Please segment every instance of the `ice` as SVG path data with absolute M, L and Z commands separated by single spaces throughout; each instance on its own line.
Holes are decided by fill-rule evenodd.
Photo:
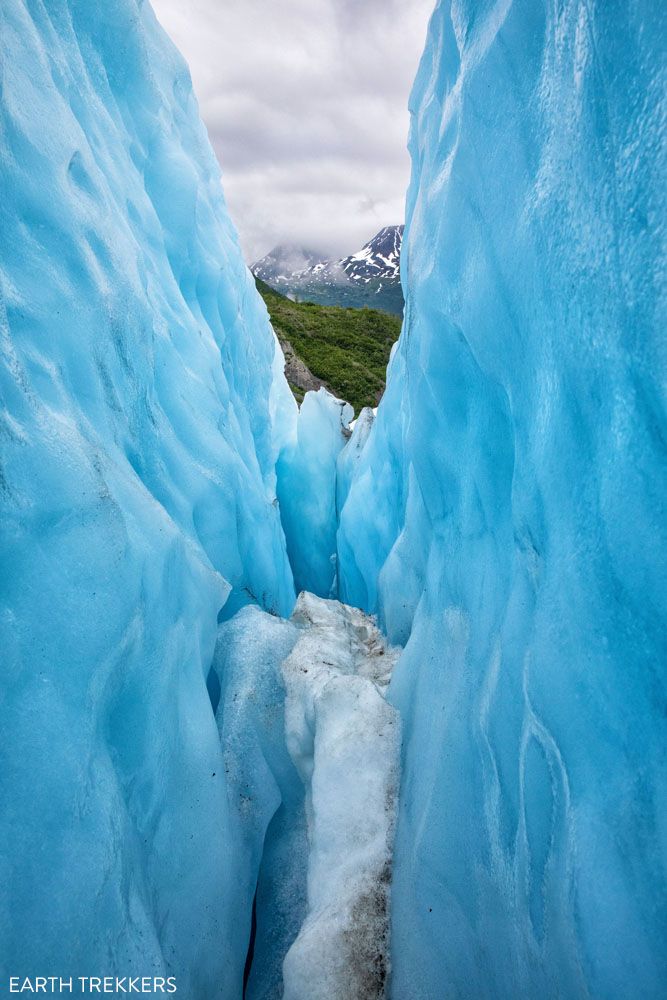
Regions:
M 0 775 L 0 975 L 175 976 L 180 996 L 198 1000 L 304 1000 L 475 998 L 659 998 L 667 980 L 666 547 L 664 184 L 664 5 L 512 0 L 439 0 L 413 94 L 412 176 L 401 262 L 407 313 L 377 417 L 364 410 L 350 434 L 351 407 L 322 390 L 307 394 L 299 413 L 284 378 L 281 352 L 241 254 L 184 64 L 142 0 L 4 0 L 0 17 L 0 641 L 2 677 Z
M 399 650 L 389 647 L 373 621 L 355 609 L 302 592 L 292 617 L 303 633 L 281 666 L 287 691 L 285 718 L 287 747 L 305 785 L 309 843 L 307 916 L 284 961 L 284 1000 L 358 1000 L 383 997 L 390 968 L 389 943 L 389 888 L 398 781 L 400 730 L 399 714 L 383 698 Z
M 231 924 L 235 937 L 228 958 L 234 966 L 234 979 L 230 978 L 227 996 L 243 996 L 243 975 L 251 929 L 251 917 L 256 890 L 256 930 L 250 978 L 246 994 L 249 999 L 281 996 L 283 958 L 298 933 L 306 911 L 307 842 L 303 785 L 286 749 L 284 712 L 285 690 L 280 666 L 302 635 L 296 626 L 252 606 L 247 606 L 220 626 L 209 685 L 217 702 L 216 717 L 221 740 L 230 819 L 226 824 L 229 855 L 227 897 L 235 907 Z
M 224 890 L 233 907 L 226 987 L 229 996 L 241 996 L 255 887 L 256 931 L 246 992 L 248 1000 L 320 1000 L 383 997 L 389 969 L 389 891 L 398 784 L 400 729 L 397 711 L 383 699 L 400 650 L 389 646 L 371 618 L 352 608 L 302 592 L 289 622 L 248 605 L 220 626 L 209 684 L 222 745 L 228 814 L 224 822 L 230 859 Z
M 0 17 L 0 61 L 2 68 L 0 199 L 0 645 L 3 676 L 0 841 L 3 905 L 0 911 L 0 976 L 176 975 L 180 995 L 196 1000 L 229 999 L 238 977 L 240 938 L 235 871 L 248 866 L 237 857 L 223 759 L 206 685 L 216 640 L 216 619 L 249 602 L 289 616 L 295 597 L 276 500 L 275 459 L 297 415 L 275 357 L 275 341 L 225 208 L 217 165 L 199 117 L 186 67 L 158 26 L 148 3 L 120 0 L 110 4 L 4 0 Z
M 336 460 L 350 435 L 349 424 L 354 414 L 353 408 L 347 403 L 334 397 L 323 387 L 316 392 L 307 392 L 300 408 L 295 436 L 283 448 L 278 463 L 278 494 L 289 556 L 297 592 L 304 590 L 323 597 L 335 596 L 337 589 L 336 566 L 336 536 L 338 521 L 336 494 Z
M 401 264 L 407 304 L 403 331 L 375 423 L 355 470 L 337 535 L 341 600 L 376 611 L 391 640 L 408 641 L 388 693 L 404 720 L 404 751 L 392 897 L 392 995 L 397 998 L 661 997 L 667 980 L 667 790 L 665 704 L 667 566 L 665 454 L 664 79 L 665 8 L 645 0 L 633 4 L 441 2 L 436 6 L 412 99 L 412 175 Z
M 357 418 L 349 424 L 352 434 L 339 454 L 336 465 L 335 473 L 336 479 L 336 498 L 337 509 L 338 513 L 343 509 L 357 465 L 362 454 L 370 433 L 375 416 L 373 409 L 364 406 Z

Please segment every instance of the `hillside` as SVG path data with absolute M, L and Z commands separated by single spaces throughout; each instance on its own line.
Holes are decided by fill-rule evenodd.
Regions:
M 335 395 L 351 402 L 357 414 L 363 406 L 375 407 L 384 391 L 387 364 L 392 345 L 398 338 L 402 322 L 398 316 L 366 308 L 358 309 L 319 305 L 307 302 L 293 302 L 276 292 L 260 279 L 256 279 L 257 287 L 267 306 L 273 326 L 286 356 L 286 375 L 295 397 L 301 402 L 306 391 L 323 385 Z

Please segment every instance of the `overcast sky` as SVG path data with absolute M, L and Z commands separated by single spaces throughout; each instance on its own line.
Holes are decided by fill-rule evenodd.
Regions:
M 407 101 L 424 43 L 427 21 L 435 0 L 152 0 L 157 16 L 188 61 L 203 117 L 222 167 L 225 193 L 249 263 L 279 243 L 295 243 L 329 254 L 354 252 L 383 225 L 403 222 L 405 192 L 409 178 Z

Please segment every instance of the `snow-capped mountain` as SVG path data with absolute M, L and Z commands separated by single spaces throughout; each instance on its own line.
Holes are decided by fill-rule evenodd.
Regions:
M 360 251 L 339 262 L 350 280 L 368 282 L 375 278 L 399 280 L 400 276 L 400 254 L 404 225 L 383 227 Z
M 301 273 L 321 261 L 321 256 L 316 252 L 303 247 L 281 244 L 276 247 L 252 266 L 252 271 L 254 275 L 272 286 L 277 282 L 286 281 L 295 273 Z
M 252 266 L 253 274 L 278 291 L 300 300 L 312 301 L 320 304 L 359 308 L 366 307 L 379 309 L 401 315 L 403 308 L 403 299 L 400 281 L 400 252 L 404 226 L 385 226 L 357 252 L 338 260 L 319 260 L 312 252 L 299 247 L 280 245 Z M 296 261 L 300 266 L 292 266 Z

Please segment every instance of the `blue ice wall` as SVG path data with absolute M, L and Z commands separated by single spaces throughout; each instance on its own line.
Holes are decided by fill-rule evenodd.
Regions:
M 225 872 L 228 881 L 226 895 L 235 911 L 230 923 L 233 945 L 228 958 L 228 997 L 252 1000 L 275 1000 L 282 997 L 282 961 L 297 935 L 307 912 L 308 841 L 303 783 L 288 753 L 285 730 L 285 688 L 281 667 L 300 637 L 298 626 L 249 605 L 220 625 L 212 669 L 219 693 L 216 715 L 221 740 L 229 806 L 227 836 L 235 859 Z M 251 936 L 253 943 L 245 993 L 243 987 L 244 969 Z M 252 938 L 253 897 L 255 933 Z
M 274 613 L 289 614 L 295 596 L 275 497 L 277 440 L 270 414 L 292 414 L 282 373 L 274 370 L 274 338 L 225 209 L 217 165 L 198 114 L 186 67 L 156 22 L 148 3 L 132 0 L 92 3 L 75 0 L 3 0 L 0 16 L 0 658 L 2 674 L 0 773 L 0 862 L 4 901 L 0 911 L 0 975 L 176 975 L 180 996 L 204 1000 L 234 996 L 238 964 L 236 899 L 232 898 L 234 845 L 220 744 L 205 684 L 216 641 L 216 619 L 230 591 L 235 606 L 253 600 Z
M 306 392 L 290 437 L 282 440 L 277 466 L 278 494 L 287 547 L 297 592 L 307 591 L 325 598 L 337 596 L 337 530 L 338 526 L 337 463 L 350 436 L 349 424 L 354 414 L 351 404 L 336 398 L 323 387 L 316 391 Z
M 391 639 L 410 640 L 392 681 L 391 697 L 401 710 L 406 738 L 393 890 L 393 994 L 394 998 L 660 997 L 667 981 L 667 791 L 665 690 L 667 603 L 664 211 L 666 6 L 649 0 L 626 2 L 441 0 L 434 13 L 412 100 L 412 178 L 401 267 L 408 309 L 385 396 L 354 476 L 338 534 L 341 598 L 378 611 Z

